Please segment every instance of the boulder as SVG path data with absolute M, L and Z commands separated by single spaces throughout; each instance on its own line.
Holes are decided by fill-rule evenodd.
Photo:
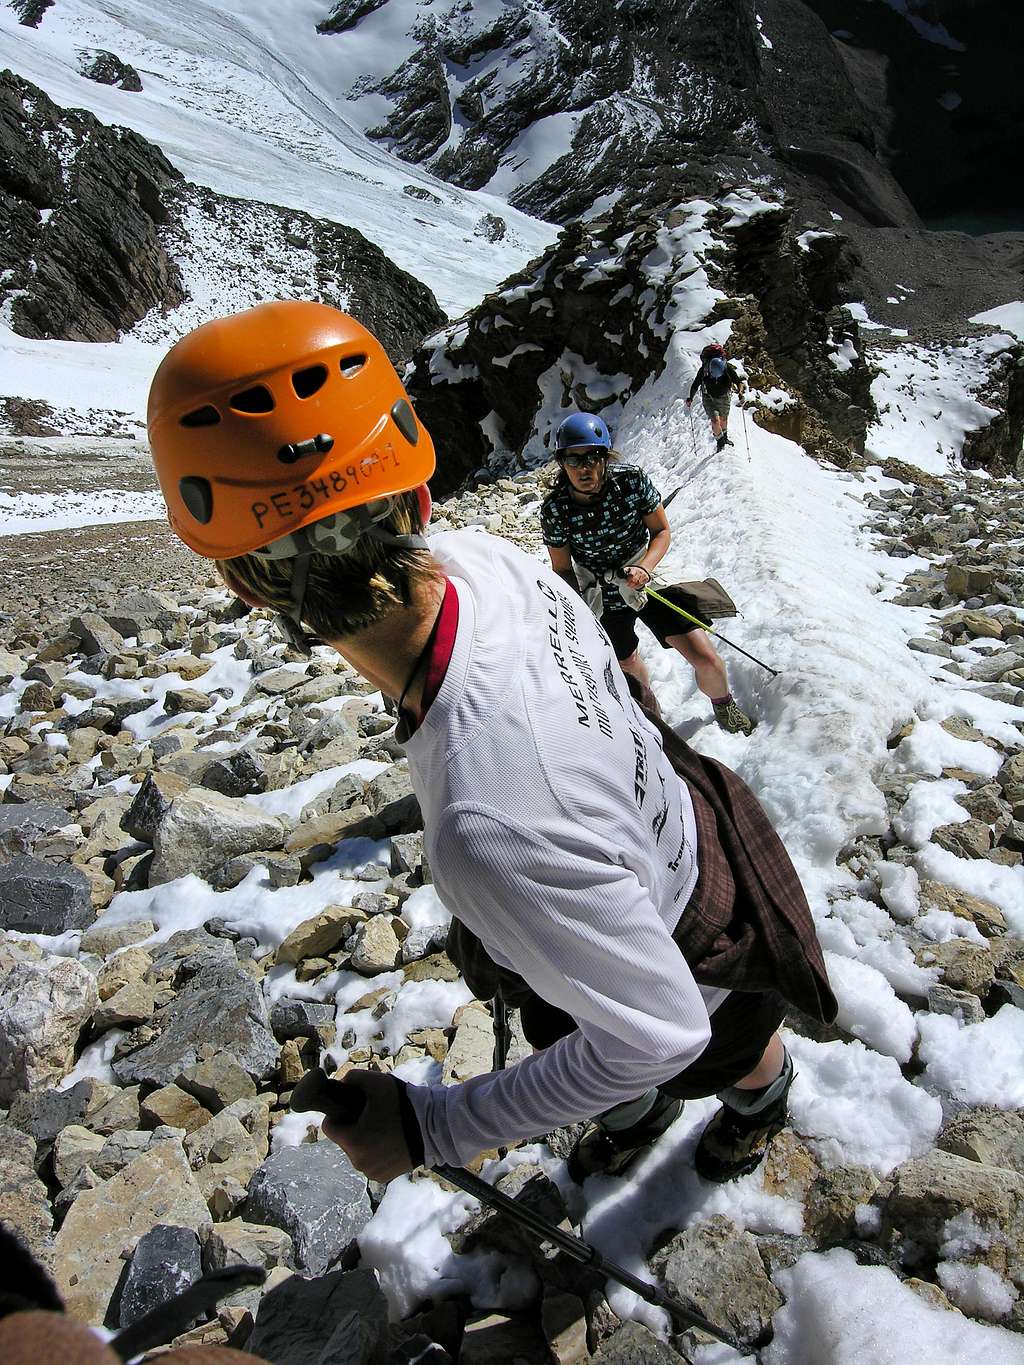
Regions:
M 217 1052 L 203 1058 L 185 1069 L 177 1079 L 177 1084 L 215 1114 L 238 1100 L 248 1100 L 256 1096 L 256 1087 L 249 1073 L 233 1056 L 226 1052 Z
M 239 1217 L 215 1224 L 207 1239 L 204 1250 L 204 1267 L 207 1272 L 242 1265 L 259 1265 L 269 1270 L 277 1266 L 290 1266 L 292 1262 L 292 1244 L 290 1236 L 280 1228 L 247 1222 Z
M 928 1254 L 939 1256 L 943 1250 L 947 1222 L 964 1214 L 981 1227 L 988 1241 L 995 1235 L 1004 1246 L 1024 1246 L 1024 1177 L 1012 1171 L 981 1164 L 944 1150 L 934 1149 L 923 1156 L 907 1162 L 897 1168 L 877 1192 L 877 1201 L 883 1205 L 882 1235 L 888 1242 L 897 1234 Z
M 46 956 L 39 962 L 17 962 L 4 977 L 0 994 L 0 1103 L 9 1103 L 19 1091 L 29 1091 L 63 1077 L 72 1067 L 79 1034 L 99 1003 L 95 977 L 77 961 L 69 958 Z
M 104 1146 L 105 1138 L 78 1124 L 70 1124 L 57 1135 L 53 1149 L 53 1169 L 55 1177 L 62 1188 L 71 1184 L 83 1166 L 91 1165 L 91 1158 L 96 1157 Z
M 92 1026 L 97 1035 L 115 1027 L 130 1028 L 151 1018 L 156 1008 L 156 993 L 153 986 L 141 980 L 134 980 L 125 984 L 102 1002 L 93 1015 Z
M 372 1270 L 361 1270 L 339 1271 L 310 1279 L 294 1275 L 262 1296 L 253 1331 L 246 1345 L 249 1352 L 276 1365 L 383 1365 L 388 1356 L 388 1304 Z
M 686 1303 L 691 1303 L 714 1324 L 728 1330 L 745 1343 L 754 1344 L 767 1331 L 773 1314 L 785 1301 L 765 1272 L 754 1238 L 720 1214 L 681 1232 L 651 1258 L 650 1265 L 669 1289 Z
M 173 1083 L 153 1091 L 140 1103 L 140 1119 L 146 1126 L 154 1128 L 164 1125 L 182 1130 L 187 1134 L 209 1122 L 213 1115 L 195 1097 Z
M 275 960 L 280 964 L 295 964 L 308 957 L 323 957 L 341 945 L 356 925 L 365 921 L 365 913 L 346 906 L 328 906 L 317 914 L 303 921 L 288 934 L 277 949 Z
M 866 1167 L 852 1166 L 833 1168 L 821 1172 L 812 1183 L 806 1198 L 804 1221 L 804 1231 L 822 1242 L 840 1241 L 857 1235 L 856 1212 L 859 1206 L 868 1203 L 879 1183 L 878 1177 Z
M 133 1254 L 121 1289 L 118 1316 L 120 1327 L 127 1327 L 155 1309 L 170 1301 L 202 1277 L 200 1241 L 192 1228 L 159 1223 L 140 1237 Z
M 123 948 L 138 944 L 155 932 L 156 925 L 148 919 L 114 922 L 107 925 L 102 916 L 95 923 L 85 930 L 80 941 L 80 952 L 106 958 Z
M 68 630 L 79 639 L 83 653 L 87 655 L 103 654 L 110 655 L 117 654 L 124 649 L 124 638 L 101 616 L 94 612 L 87 612 L 72 619 Z
M 31 854 L 37 842 L 68 824 L 69 816 L 63 808 L 46 802 L 31 801 L 21 804 L 0 804 L 0 862 L 5 862 L 21 854 Z
M 113 1064 L 114 1073 L 122 1083 L 137 1083 L 157 1087 L 179 1082 L 189 1067 L 220 1052 L 227 1052 L 256 1083 L 269 1081 L 277 1066 L 278 1048 L 270 1029 L 265 1000 L 259 984 L 237 963 L 232 952 L 229 960 L 208 962 L 190 978 L 167 1005 L 158 1010 L 152 1023 L 160 1029 L 158 1036 Z
M 688 1365 L 685 1358 L 640 1323 L 632 1321 L 623 1324 L 606 1339 L 592 1359 L 595 1365 Z
M 46 1248 L 53 1225 L 53 1218 L 46 1187 L 36 1174 L 34 1167 L 36 1147 L 33 1139 L 8 1123 L 0 1123 L 0 1222 L 16 1232 L 37 1256 Z
M 354 1169 L 342 1149 L 327 1139 L 310 1144 L 281 1148 L 264 1162 L 249 1184 L 249 1195 L 242 1216 L 248 1221 L 275 1226 L 287 1232 L 293 1241 L 296 1265 L 317 1277 L 354 1252 L 355 1239 L 373 1216 L 365 1178 Z
M 492 1070 L 494 1046 L 493 1024 L 489 1013 L 484 1006 L 466 1008 L 463 1012 L 443 1065 L 442 1081 L 446 1085 L 457 1084 Z
M 69 1312 L 87 1322 L 104 1323 L 114 1292 L 123 1271 L 122 1251 L 159 1222 L 201 1233 L 210 1225 L 210 1214 L 179 1142 L 163 1139 L 95 1189 L 83 1191 L 75 1200 L 55 1240 L 53 1272 Z
M 987 900 L 973 896 L 945 884 L 928 879 L 921 879 L 919 893 L 922 911 L 933 909 L 946 910 L 960 918 L 972 921 L 983 935 L 990 938 L 1005 933 L 1006 920 L 999 908 Z
M 399 960 L 401 945 L 389 918 L 377 915 L 357 927 L 351 947 L 351 968 L 364 975 L 371 976 L 393 970 Z
M 944 1127 L 937 1140 L 938 1147 L 957 1156 L 988 1166 L 1009 1169 L 1024 1178 L 1024 1112 L 992 1109 L 975 1109 L 961 1112 Z
M 284 842 L 284 829 L 280 821 L 250 803 L 203 790 L 192 789 L 174 799 L 158 825 L 153 843 L 155 854 L 149 875 L 150 886 L 157 886 L 190 873 L 201 877 L 219 867 L 231 857 L 263 849 L 272 850 L 280 848 Z
M 995 963 L 989 949 L 960 938 L 953 938 L 944 943 L 932 944 L 918 950 L 915 955 L 918 965 L 926 967 L 935 966 L 940 967 L 942 983 L 955 990 L 971 992 L 983 999 L 991 987 L 995 976 Z
M 301 1038 L 316 1038 L 320 1029 L 331 1026 L 335 1023 L 336 1007 L 330 1004 L 285 998 L 276 1001 L 271 1010 L 271 1026 L 276 1038 L 283 1042 Z
M 0 929 L 56 936 L 71 930 L 83 930 L 93 923 L 97 915 L 92 904 L 90 883 L 81 870 L 67 863 L 54 865 L 22 853 L 0 867 Z
M 422 830 L 423 822 L 418 799 L 412 788 L 407 761 L 392 765 L 366 786 L 366 802 L 381 823 L 387 835 L 411 833 Z
M 135 839 L 152 846 L 155 840 L 157 830 L 169 811 L 173 800 L 188 790 L 189 784 L 186 778 L 172 772 L 148 773 L 121 822 L 122 828 Z

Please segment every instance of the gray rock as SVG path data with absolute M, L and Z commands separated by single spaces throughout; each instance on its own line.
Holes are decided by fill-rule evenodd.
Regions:
M 1024 1112 L 991 1109 L 975 1109 L 960 1113 L 944 1127 L 937 1141 L 938 1147 L 957 1156 L 988 1166 L 1006 1168 L 1024 1177 Z
M 284 842 L 284 828 L 280 821 L 250 803 L 203 790 L 191 789 L 174 799 L 157 827 L 154 840 L 154 856 L 149 875 L 150 886 L 157 886 L 190 873 L 201 877 L 219 867 L 231 857 L 256 851 L 279 849 Z
M 239 1063 L 234 1056 L 226 1052 L 217 1052 L 186 1068 L 177 1079 L 177 1084 L 181 1089 L 190 1094 L 214 1114 L 238 1100 L 246 1100 L 256 1097 L 256 1088 L 249 1074 Z
M 83 651 L 86 655 L 103 654 L 112 655 L 121 652 L 124 646 L 124 638 L 101 616 L 91 611 L 71 619 L 69 631 L 80 639 Z
M 69 864 L 53 865 L 21 853 L 5 865 L 0 865 L 0 929 L 54 935 L 87 928 L 96 919 L 89 882 L 81 870 Z
M 204 772 L 201 785 L 206 788 L 231 797 L 242 797 L 265 790 L 267 785 L 267 775 L 260 758 L 249 750 L 243 749 L 235 753 L 215 760 Z
M 116 1092 L 116 1088 L 89 1077 L 64 1090 L 41 1088 L 29 1093 L 20 1093 L 13 1099 L 8 1116 L 9 1123 L 38 1143 L 38 1160 L 46 1159 L 58 1134 L 70 1124 L 82 1123 Z
M 75 1048 L 82 1028 L 99 1003 L 95 977 L 74 959 L 48 956 L 37 962 L 16 962 L 3 979 L 0 1001 L 0 1103 L 8 1103 L 20 1092 L 61 1079 L 73 1067 Z
M 49 803 L 32 801 L 21 804 L 0 804 L 0 861 L 7 861 L 22 854 L 31 854 L 37 842 L 68 824 L 69 816 L 63 808 Z
M 159 1036 L 113 1064 L 114 1073 L 123 1084 L 138 1083 L 157 1088 L 178 1082 L 183 1073 L 206 1056 L 226 1051 L 257 1084 L 269 1080 L 278 1064 L 278 1047 L 270 1030 L 264 997 L 258 983 L 239 966 L 232 952 L 230 961 L 208 962 L 188 980 L 172 1000 L 155 1014 L 153 1024 L 160 1029 Z M 219 940 L 230 953 L 230 945 Z
M 159 826 L 167 814 L 174 799 L 188 789 L 188 781 L 174 772 L 148 773 L 121 822 L 121 827 L 135 839 L 152 846 Z
M 748 1233 L 741 1231 L 727 1218 L 717 1214 L 707 1221 L 690 1228 L 678 1235 L 651 1259 L 651 1266 L 671 1291 L 696 1307 L 713 1323 L 730 1331 L 740 1340 L 752 1344 L 760 1339 L 768 1327 L 772 1316 L 784 1301 L 765 1271 L 754 1238 Z
M 245 1220 L 279 1227 L 291 1235 L 297 1266 L 318 1276 L 352 1253 L 356 1237 L 373 1216 L 366 1181 L 352 1166 L 342 1149 L 325 1139 L 312 1144 L 283 1148 L 268 1158 L 252 1178 L 243 1215 Z
M 370 782 L 366 789 L 366 801 L 370 809 L 378 818 L 388 835 L 409 833 L 422 830 L 423 822 L 418 800 L 412 788 L 407 761 L 395 764 Z
M 606 1341 L 592 1358 L 595 1365 L 686 1365 L 686 1358 L 657 1337 L 641 1324 L 636 1322 L 623 1323 Z
M 420 960 L 444 949 L 447 941 L 448 925 L 425 925 L 411 930 L 402 943 L 401 954 L 401 963 L 406 964 Z
M 929 987 L 927 994 L 928 1008 L 931 1012 L 959 1016 L 964 1024 L 971 1024 L 983 1021 L 985 1017 L 985 1011 L 977 995 L 964 991 L 954 989 L 947 985 L 939 983 Z
M 209 1271 L 242 1265 L 260 1265 L 269 1270 L 278 1265 L 292 1265 L 292 1242 L 288 1234 L 279 1228 L 251 1223 L 237 1218 L 215 1225 L 207 1239 L 204 1249 L 204 1269 Z
M 382 1365 L 386 1355 L 388 1332 L 387 1302 L 372 1270 L 339 1271 L 312 1279 L 292 1276 L 262 1297 L 254 1328 L 246 1346 L 248 1351 L 277 1365 Z
M 180 609 L 172 597 L 149 590 L 138 590 L 127 594 L 120 598 L 115 610 L 104 610 L 102 616 L 109 626 L 125 638 L 138 638 L 145 629 L 163 631 L 176 620 L 180 618 Z
M 336 1013 L 335 1006 L 317 1002 L 289 999 L 279 999 L 272 1007 L 270 1017 L 271 1026 L 275 1036 L 280 1042 L 300 1038 L 316 1038 L 318 1029 L 334 1025 Z
M 53 1226 L 53 1219 L 46 1188 L 34 1171 L 35 1144 L 31 1137 L 8 1123 L 0 1123 L 0 1222 L 14 1230 L 37 1255 L 44 1250 Z

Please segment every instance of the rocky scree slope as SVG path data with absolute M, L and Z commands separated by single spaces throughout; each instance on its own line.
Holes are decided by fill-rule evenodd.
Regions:
M 206 1269 L 252 1261 L 268 1269 L 267 1286 L 238 1294 L 181 1340 L 242 1344 L 270 1359 L 309 1359 L 329 1346 L 362 1365 L 405 1361 L 430 1348 L 433 1360 L 692 1361 L 699 1339 L 689 1332 L 660 1344 L 639 1323 L 620 1324 L 588 1270 L 542 1253 L 503 1221 L 481 1213 L 448 1234 L 459 1257 L 486 1251 L 538 1272 L 517 1311 L 492 1312 L 433 1285 L 428 1309 L 393 1288 L 391 1311 L 371 1269 L 354 1269 L 359 1241 L 384 1196 L 304 1119 L 288 1118 L 288 1094 L 318 1060 L 457 1082 L 490 1069 L 493 1039 L 487 1006 L 471 1000 L 445 950 L 415 796 L 380 700 L 327 650 L 306 661 L 284 647 L 262 612 L 247 613 L 210 587 L 171 594 L 90 580 L 68 612 L 36 607 L 3 622 L 0 837 L 0 1214 L 50 1267 L 73 1312 L 95 1323 L 126 1324 Z M 767 1328 L 783 1300 L 773 1276 L 816 1247 L 846 1246 L 860 1264 L 887 1266 L 931 1303 L 1023 1328 L 1024 1128 L 1020 1112 L 967 1101 L 939 1085 L 947 1119 L 934 1144 L 883 1176 L 869 1167 L 831 1162 L 796 1129 L 780 1136 L 762 1173 L 763 1190 L 802 1205 L 802 1233 L 752 1233 L 721 1212 L 667 1236 L 647 1254 L 663 1282 L 749 1342 Z M 890 737 L 891 765 L 876 775 L 892 818 L 887 833 L 856 840 L 838 856 L 852 873 L 822 930 L 834 954 L 889 959 L 896 996 L 919 1013 L 920 1039 L 902 1060 L 905 1078 L 937 1065 L 939 1028 L 996 1024 L 1024 1006 L 1024 946 L 996 905 L 915 870 L 923 848 L 1012 869 L 1024 858 L 1024 741 L 1005 725 L 992 738 L 951 713 L 941 722 L 951 739 L 981 740 L 987 770 L 922 771 L 913 760 L 915 717 Z M 1024 704 L 1022 505 L 969 481 L 943 482 L 904 467 L 900 484 L 873 499 L 880 549 L 933 561 L 908 575 L 903 601 L 937 614 L 914 648 L 1015 706 Z M 438 506 L 438 528 L 480 525 L 538 552 L 537 513 L 547 470 L 495 481 Z M 569 1215 L 562 1196 L 534 1157 L 501 1176 L 502 1187 L 557 1221 Z M 921 840 L 908 816 L 914 791 L 937 782 L 956 788 L 964 815 Z M 796 1035 L 853 1043 L 864 1021 L 854 1016 L 823 1032 L 794 1016 Z M 565 1156 L 571 1132 L 549 1135 L 550 1155 Z M 935 935 L 935 909 L 961 930 Z
M 0 203 L 11 227 L 0 248 L 0 298 L 14 331 L 26 337 L 111 342 L 144 321 L 135 335 L 144 340 L 173 340 L 200 322 L 272 298 L 313 298 L 348 309 L 378 335 L 397 362 L 405 358 L 422 335 L 445 320 L 430 290 L 394 265 L 358 231 L 292 210 L 228 198 L 186 182 L 155 146 L 131 131 L 104 125 L 88 112 L 61 109 L 27 81 L 8 72 L 0 74 Z

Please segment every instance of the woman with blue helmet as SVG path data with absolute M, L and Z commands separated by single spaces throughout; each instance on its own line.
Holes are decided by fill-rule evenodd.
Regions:
M 611 437 L 604 420 L 596 414 L 575 411 L 558 426 L 554 445 L 560 476 L 541 509 L 542 534 L 555 572 L 586 598 L 602 622 L 621 667 L 649 689 L 649 673 L 639 655 L 636 619 L 642 620 L 663 647 L 675 649 L 693 666 L 698 687 L 711 700 L 716 721 L 727 732 L 749 734 L 755 726 L 731 697 L 725 666 L 706 633 L 662 604 L 646 598 L 643 591 L 671 543 L 671 534 L 661 495 L 644 472 L 635 466 L 612 463 Z
M 741 392 L 742 381 L 735 369 L 726 359 L 723 347 L 718 343 L 711 343 L 702 350 L 700 357 L 701 363 L 690 390 L 686 403 L 689 410 L 697 390 L 701 389 L 703 406 L 711 422 L 712 433 L 715 439 L 718 451 L 731 444 L 727 431 L 732 389 Z

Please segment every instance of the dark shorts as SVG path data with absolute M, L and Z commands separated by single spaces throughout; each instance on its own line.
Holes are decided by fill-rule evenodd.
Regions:
M 600 623 L 608 635 L 617 659 L 621 660 L 629 657 L 637 650 L 639 642 L 636 630 L 636 620 L 642 621 L 655 636 L 662 648 L 668 648 L 667 637 L 687 634 L 699 628 L 661 603 L 649 598 L 642 612 L 636 613 L 630 609 L 603 613 Z
M 758 1064 L 771 1038 L 784 1021 L 787 1011 L 786 1002 L 776 993 L 733 992 L 711 1016 L 712 1037 L 706 1049 L 694 1063 L 658 1088 L 677 1098 L 694 1099 L 716 1094 L 750 1074 Z M 572 1017 L 533 995 L 521 1005 L 521 1019 L 524 1035 L 534 1048 L 546 1048 L 578 1027 Z
M 702 400 L 705 411 L 710 418 L 717 416 L 723 419 L 727 419 L 729 414 L 731 402 L 731 392 L 728 388 L 721 394 L 709 394 L 706 388 L 702 390 Z

